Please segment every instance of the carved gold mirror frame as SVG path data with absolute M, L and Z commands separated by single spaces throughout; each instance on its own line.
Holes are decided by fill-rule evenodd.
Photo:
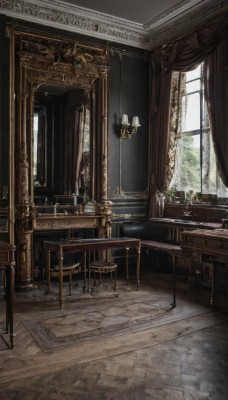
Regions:
M 16 228 L 16 244 L 18 252 L 17 261 L 18 266 L 15 280 L 23 287 L 29 287 L 32 281 L 32 243 L 34 207 L 33 152 L 33 128 L 34 92 L 39 85 L 45 84 L 62 85 L 66 87 L 90 90 L 92 102 L 91 114 L 92 118 L 91 155 L 90 159 L 91 167 L 91 179 L 90 196 L 99 203 L 98 211 L 101 215 L 111 216 L 111 206 L 107 196 L 107 95 L 108 63 L 106 47 L 74 40 L 64 37 L 43 35 L 14 26 L 8 31 L 11 39 L 11 61 L 14 65 L 14 71 L 11 71 L 11 95 L 14 86 L 15 94 L 15 117 L 11 125 L 11 138 L 14 133 L 14 144 L 11 148 L 15 147 L 15 168 L 11 172 L 11 183 L 15 187 L 14 204 L 16 212 L 15 216 Z

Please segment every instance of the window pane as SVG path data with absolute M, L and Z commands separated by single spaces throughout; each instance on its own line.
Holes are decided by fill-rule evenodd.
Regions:
M 195 92 L 200 90 L 200 83 L 201 83 L 199 79 L 198 79 L 196 80 L 195 80 L 186 84 L 186 91 L 187 95 L 189 93 Z
M 186 96 L 183 97 L 182 106 L 182 118 L 181 131 L 183 132 L 196 130 L 200 129 L 200 95 L 199 93 L 195 93 L 190 95 Z
M 186 74 L 186 79 L 187 81 L 192 80 L 198 78 L 200 78 L 201 74 L 201 63 L 197 68 L 191 71 L 188 71 Z
M 201 185 L 200 183 L 201 179 L 200 166 L 200 154 L 199 135 L 195 136 L 183 136 L 183 156 L 182 161 L 181 180 L 181 184 L 185 189 L 185 191 L 193 190 L 198 193 L 201 189 Z
M 200 155 L 200 135 L 191 136 L 183 135 L 183 139 L 179 141 L 177 152 L 176 160 L 175 173 L 173 178 L 172 185 L 178 190 L 183 190 L 187 192 L 190 190 L 197 192 L 201 192 L 201 178 Z

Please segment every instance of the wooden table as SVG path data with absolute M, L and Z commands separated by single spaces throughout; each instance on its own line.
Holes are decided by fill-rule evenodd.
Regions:
M 14 297 L 14 287 L 15 289 L 14 277 L 15 273 L 14 269 L 15 263 L 14 259 L 14 255 L 16 248 L 14 245 L 12 245 L 5 241 L 0 241 L 0 270 L 4 270 L 6 277 L 6 333 L 10 332 L 10 347 L 13 348 L 14 346 L 14 332 L 13 319 Z
M 64 253 L 75 252 L 84 252 L 84 291 L 86 288 L 86 274 L 87 270 L 86 265 L 86 252 L 94 252 L 107 250 L 117 248 L 125 248 L 125 259 L 126 275 L 128 279 L 128 256 L 129 248 L 136 248 L 137 252 L 136 271 L 136 275 L 137 291 L 139 287 L 140 255 L 141 243 L 140 239 L 128 238 L 99 238 L 97 239 L 84 239 L 69 241 L 44 241 L 44 248 L 46 252 L 47 262 L 47 271 L 50 271 L 51 265 L 51 252 L 54 252 L 58 254 L 59 266 L 59 300 L 60 308 L 62 308 L 63 300 L 63 263 Z M 50 287 L 50 272 L 48 272 L 47 277 L 48 291 Z
M 197 230 L 185 232 L 182 233 L 182 238 L 181 245 L 183 252 L 193 260 L 199 263 L 203 262 L 207 262 L 211 264 L 212 268 L 212 277 L 211 300 L 211 305 L 214 305 L 215 299 L 215 285 L 216 269 L 217 263 L 221 263 L 226 269 L 228 265 L 228 229 L 216 229 L 212 231 L 203 229 L 197 229 Z
M 153 222 L 163 225 L 168 227 L 168 236 L 167 240 L 171 243 L 180 244 L 182 232 L 185 231 L 196 229 L 201 229 L 212 230 L 220 228 L 222 228 L 222 224 L 221 223 L 209 222 L 201 222 L 192 220 L 188 220 L 177 218 L 167 218 L 161 217 L 163 218 L 151 218 L 150 221 Z

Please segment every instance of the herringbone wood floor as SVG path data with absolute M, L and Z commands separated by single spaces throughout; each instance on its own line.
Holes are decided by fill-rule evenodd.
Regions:
M 126 285 L 123 280 L 118 281 L 119 298 L 114 298 L 110 287 L 104 288 L 94 295 L 83 294 L 80 282 L 74 289 L 71 297 L 67 296 L 67 288 L 63 311 L 58 310 L 55 286 L 51 295 L 45 297 L 43 287 L 35 289 L 28 293 L 20 293 L 16 295 L 15 316 L 16 346 L 14 350 L 9 350 L 2 339 L 0 347 L 0 400 L 46 400 L 50 399 L 77 400 L 143 400 L 147 399 L 156 400 L 199 400 L 203 399 L 224 400 L 228 398 L 228 316 L 227 309 L 211 309 L 208 304 L 209 293 L 199 288 L 190 289 L 186 281 L 179 281 L 177 287 L 177 307 L 171 311 L 169 303 L 172 299 L 169 279 L 165 276 L 157 276 L 148 274 L 143 277 L 138 293 L 134 284 Z M 72 327 L 78 325 L 82 329 L 98 329 L 87 324 L 91 320 L 95 326 L 99 316 L 100 337 L 92 338 L 93 330 L 80 341 L 77 336 L 72 337 Z M 0 302 L 0 320 L 2 326 L 4 319 L 3 302 Z M 57 345 L 60 339 L 67 340 L 62 348 Z M 40 331 L 35 335 L 30 326 L 35 326 Z M 55 346 L 49 348 L 52 339 Z M 44 333 L 49 333 L 49 342 Z M 83 322 L 81 316 L 84 312 Z

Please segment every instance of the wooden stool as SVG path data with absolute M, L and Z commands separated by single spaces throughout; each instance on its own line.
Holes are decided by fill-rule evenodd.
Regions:
M 99 281 L 101 284 L 101 274 L 103 273 L 105 274 L 110 273 L 111 275 L 111 280 L 112 278 L 112 274 L 114 271 L 114 289 L 116 297 L 118 294 L 116 290 L 116 282 L 117 268 L 117 264 L 113 263 L 114 262 L 102 261 L 95 261 L 91 263 L 90 264 L 88 268 L 89 270 L 89 293 L 91 290 L 90 282 L 91 278 L 91 272 L 95 273 L 94 274 L 94 288 L 96 285 L 96 273 L 99 273 Z
M 74 263 L 76 264 L 64 265 L 63 268 L 63 277 L 68 276 L 69 276 L 69 295 L 71 295 L 72 283 L 72 276 L 81 272 L 81 270 L 80 263 Z M 59 267 L 58 265 L 54 265 L 53 268 L 50 269 L 50 271 L 48 271 L 49 277 L 55 277 L 59 279 Z M 49 293 L 50 289 L 50 279 L 48 279 L 47 282 L 47 289 L 46 293 Z

